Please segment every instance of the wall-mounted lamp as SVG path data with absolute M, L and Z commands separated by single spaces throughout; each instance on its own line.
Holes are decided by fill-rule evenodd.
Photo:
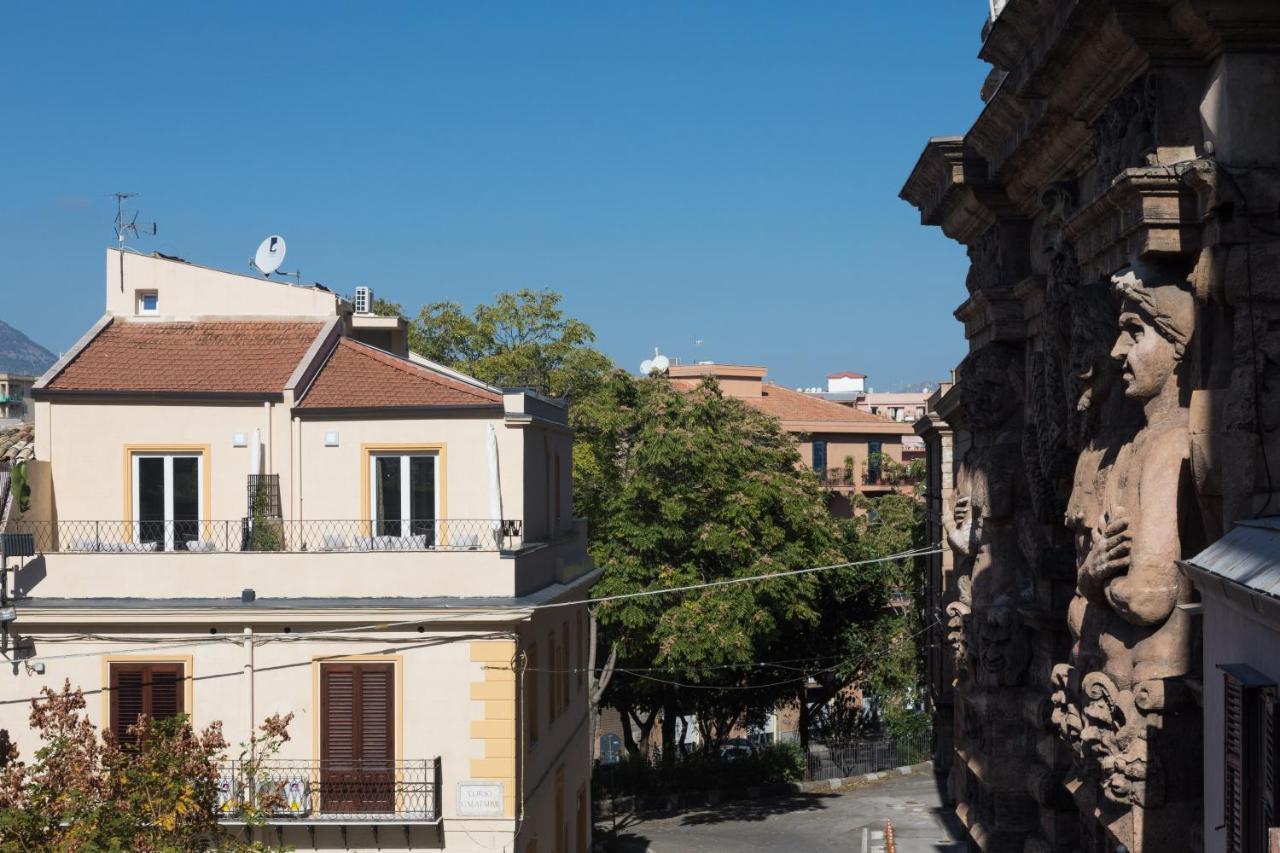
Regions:
M 247 446 L 247 434 L 243 432 L 237 432 L 233 434 L 233 446 L 238 448 Z
M 324 446 L 329 447 L 335 447 L 339 446 L 339 433 L 336 431 L 327 431 L 324 435 Z

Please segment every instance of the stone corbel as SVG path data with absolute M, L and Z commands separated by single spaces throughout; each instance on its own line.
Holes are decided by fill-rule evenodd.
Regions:
M 1021 342 L 1025 336 L 1025 327 L 1022 304 L 1011 289 L 979 290 L 955 310 L 954 316 L 964 324 L 966 337 L 970 340 L 972 350 L 990 343 L 1000 341 Z

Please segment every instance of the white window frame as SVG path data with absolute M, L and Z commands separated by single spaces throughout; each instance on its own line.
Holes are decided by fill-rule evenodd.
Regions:
M 411 502 L 410 459 L 426 457 L 433 459 L 433 521 L 438 523 L 440 519 L 440 455 L 438 451 L 425 450 L 404 452 L 388 451 L 374 451 L 369 453 L 370 515 L 371 535 L 378 536 L 378 515 L 380 479 L 378 475 L 378 460 L 384 458 L 398 458 L 400 462 L 400 484 L 401 506 L 400 510 L 401 536 L 411 535 Z
M 205 522 L 203 501 L 204 491 L 204 454 L 196 452 L 186 451 L 162 452 L 136 452 L 132 454 L 131 466 L 132 480 L 132 514 L 134 544 L 141 544 L 142 521 L 140 517 L 140 473 L 139 460 L 146 458 L 159 458 L 164 460 L 164 478 L 165 499 L 164 516 L 165 532 L 164 549 L 169 552 L 175 550 L 175 542 L 173 470 L 173 460 L 180 458 L 194 458 L 197 462 L 197 515 L 196 522 L 198 526 Z
M 153 290 L 139 290 L 135 292 L 136 312 L 137 316 L 155 316 L 159 315 L 159 304 L 158 291 Z M 155 307 L 151 309 L 144 308 L 144 299 L 149 296 L 155 296 Z

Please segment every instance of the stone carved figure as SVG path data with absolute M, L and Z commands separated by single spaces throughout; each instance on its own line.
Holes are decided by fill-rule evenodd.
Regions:
M 972 434 L 972 445 L 958 467 L 955 504 L 943 516 L 947 540 L 957 557 L 957 568 L 963 584 L 961 600 L 948 607 L 949 638 L 975 681 L 982 686 L 1013 686 L 1024 674 L 1030 653 L 1025 633 L 1018 624 L 1017 607 L 1031 596 L 1020 538 L 1020 521 L 1029 504 L 1021 454 L 1023 362 L 1019 349 L 999 342 L 972 353 L 960 369 L 965 420 Z
M 1153 742 L 1180 692 L 1173 684 L 1190 670 L 1191 625 L 1177 604 L 1190 599 L 1190 588 L 1176 567 L 1188 525 L 1196 515 L 1190 481 L 1188 415 L 1182 381 L 1182 363 L 1196 324 L 1193 295 L 1178 283 L 1161 283 L 1158 271 L 1142 269 L 1112 279 L 1121 300 L 1120 330 L 1110 355 L 1120 364 L 1125 397 L 1142 405 L 1142 426 L 1130 435 L 1114 430 L 1089 444 L 1078 460 L 1066 521 L 1075 536 L 1078 568 L 1076 593 L 1067 614 L 1074 642 L 1071 663 L 1056 665 L 1051 676 L 1052 723 L 1075 750 L 1079 776 L 1095 784 L 1106 801 L 1124 806 L 1159 807 L 1164 801 L 1165 757 Z

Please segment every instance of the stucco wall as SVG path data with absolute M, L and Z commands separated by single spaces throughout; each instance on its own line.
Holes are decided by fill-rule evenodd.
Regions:
M 158 319 L 181 320 L 206 315 L 245 316 L 335 316 L 338 311 L 337 297 L 332 293 L 313 288 L 300 287 L 262 277 L 236 274 L 187 263 L 123 252 L 123 288 L 121 284 L 121 253 L 113 248 L 106 251 L 106 311 L 116 316 L 134 316 L 136 312 L 136 293 L 140 290 L 158 292 Z

